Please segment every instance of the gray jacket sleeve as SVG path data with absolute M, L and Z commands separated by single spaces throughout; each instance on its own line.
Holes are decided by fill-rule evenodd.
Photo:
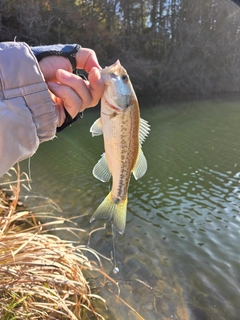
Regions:
M 33 53 L 27 44 L 15 42 L 4 42 L 0 44 L 0 177 L 6 172 L 17 162 L 29 157 L 35 153 L 40 143 L 54 138 L 58 119 L 47 87 L 37 61 Z

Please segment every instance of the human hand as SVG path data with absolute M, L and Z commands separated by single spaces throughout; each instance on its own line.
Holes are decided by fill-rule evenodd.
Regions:
M 76 67 L 79 69 L 83 69 L 90 74 L 88 74 L 88 80 L 84 80 L 78 76 L 72 73 L 72 66 L 70 62 L 67 58 L 60 56 L 49 56 L 44 58 L 39 62 L 40 68 L 48 85 L 53 102 L 56 107 L 56 111 L 58 115 L 58 128 L 64 123 L 66 115 L 65 114 L 64 107 L 73 119 L 76 117 L 78 113 L 88 108 L 96 105 L 102 96 L 104 89 L 104 84 L 101 78 L 99 70 L 101 69 L 94 51 L 86 48 L 81 48 L 76 55 Z

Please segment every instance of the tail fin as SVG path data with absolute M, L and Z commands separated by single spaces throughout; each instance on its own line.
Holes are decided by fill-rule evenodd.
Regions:
M 90 221 L 91 222 L 101 219 L 111 220 L 112 221 L 114 226 L 118 231 L 121 234 L 123 234 L 125 229 L 126 222 L 127 202 L 127 198 L 117 203 L 115 203 L 111 193 L 111 191 L 108 195 L 95 211 Z

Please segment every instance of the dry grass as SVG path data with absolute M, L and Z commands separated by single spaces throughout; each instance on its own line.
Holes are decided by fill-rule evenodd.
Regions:
M 92 302 L 96 300 L 105 305 L 104 300 L 92 290 L 86 278 L 100 277 L 102 286 L 105 280 L 115 282 L 107 276 L 102 269 L 100 260 L 96 252 L 85 246 L 74 246 L 72 242 L 68 241 L 64 241 L 57 237 L 46 232 L 46 228 L 47 224 L 41 224 L 34 216 L 31 212 L 24 210 L 18 210 L 18 206 L 21 178 L 18 172 L 18 176 L 15 183 L 10 183 L 9 185 L 13 192 L 13 198 L 10 202 L 6 197 L 6 194 L 0 190 L 0 317 L 2 320 L 19 319 L 81 319 L 87 310 L 92 317 L 94 314 L 96 319 L 104 319 L 101 315 L 96 312 L 93 306 Z M 84 254 L 86 250 L 91 252 L 95 256 L 95 261 L 90 261 Z

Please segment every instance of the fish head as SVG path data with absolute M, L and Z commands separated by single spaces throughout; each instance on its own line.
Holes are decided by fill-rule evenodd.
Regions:
M 103 95 L 106 102 L 109 108 L 114 109 L 115 112 L 123 112 L 131 105 L 133 97 L 135 94 L 131 82 L 127 73 L 118 60 L 114 64 L 101 70 L 101 75 L 106 87 Z

